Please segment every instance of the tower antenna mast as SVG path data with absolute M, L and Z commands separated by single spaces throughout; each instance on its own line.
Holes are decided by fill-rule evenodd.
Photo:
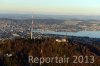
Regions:
M 32 15 L 32 20 L 31 31 L 31 39 L 33 39 L 33 17 Z

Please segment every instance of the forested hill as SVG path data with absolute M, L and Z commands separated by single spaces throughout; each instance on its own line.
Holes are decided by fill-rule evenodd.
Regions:
M 58 63 L 60 64 L 54 63 L 45 63 L 41 64 L 41 65 L 42 66 L 99 66 L 100 64 L 100 53 L 99 55 L 100 49 L 96 47 L 93 45 L 88 45 L 77 42 L 69 41 L 70 39 L 67 40 L 70 42 L 57 42 L 56 43 L 55 38 L 45 38 L 32 40 L 30 39 L 26 39 L 16 38 L 18 39 L 10 40 L 6 40 L 0 41 L 0 66 L 40 66 L 40 65 L 39 63 L 35 64 L 35 63 L 30 64 L 28 61 L 28 56 L 31 55 L 34 57 L 39 57 L 37 58 L 44 57 L 64 57 L 62 56 L 70 57 L 71 60 L 67 63 Z M 84 62 L 82 63 L 73 63 L 74 58 L 72 57 L 75 56 L 84 56 L 82 57 L 89 56 L 87 57 L 94 56 L 94 63 L 85 63 L 85 60 Z M 89 60 L 91 60 L 91 58 L 87 59 Z M 8 55 L 10 55 L 11 54 L 10 58 Z M 85 59 L 84 57 L 84 61 Z M 90 62 L 92 61 L 88 61 Z

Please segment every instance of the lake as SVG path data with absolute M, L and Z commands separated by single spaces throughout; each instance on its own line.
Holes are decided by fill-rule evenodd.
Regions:
M 50 34 L 54 34 L 63 35 L 76 36 L 88 37 L 93 38 L 100 38 L 100 31 L 85 31 L 73 32 L 58 32 L 50 31 L 46 31 L 48 32 L 43 32 L 41 33 Z

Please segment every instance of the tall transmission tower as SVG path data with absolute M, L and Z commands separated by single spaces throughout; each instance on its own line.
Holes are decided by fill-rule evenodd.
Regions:
M 34 24 L 33 20 L 33 16 L 32 15 L 32 19 L 31 30 L 31 39 L 33 39 L 33 24 Z

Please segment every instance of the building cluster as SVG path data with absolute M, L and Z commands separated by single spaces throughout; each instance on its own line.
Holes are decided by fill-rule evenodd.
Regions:
M 55 20 L 50 19 L 52 20 L 48 19 L 34 19 L 35 24 L 33 28 L 38 30 L 45 31 L 49 31 L 64 32 L 74 32 L 86 30 L 87 31 L 100 31 L 100 22 L 98 21 L 99 22 L 93 21 L 95 22 L 91 21 L 93 22 L 90 21 L 88 23 L 87 21 L 85 22 L 81 20 L 76 20 L 78 21 L 74 20 L 59 20 L 55 19 Z M 30 33 L 32 26 L 31 27 L 32 23 L 32 19 L 26 19 L 20 20 L 22 19 L 18 20 L 20 19 L 2 19 L 1 17 L 0 22 L 0 39 L 10 38 L 19 37 L 25 38 L 29 38 L 31 33 Z

